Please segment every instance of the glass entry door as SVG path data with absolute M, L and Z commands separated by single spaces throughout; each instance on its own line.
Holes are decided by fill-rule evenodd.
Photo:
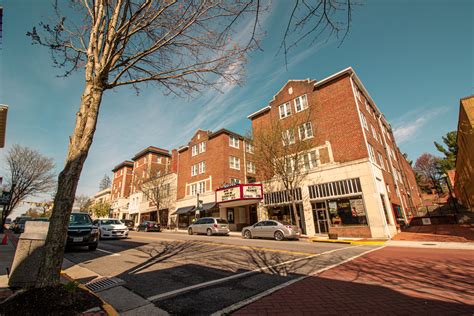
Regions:
M 313 203 L 313 218 L 315 226 L 316 234 L 327 234 L 329 229 L 328 224 L 328 219 L 327 214 L 326 203 L 324 202 L 315 202 L 317 203 Z

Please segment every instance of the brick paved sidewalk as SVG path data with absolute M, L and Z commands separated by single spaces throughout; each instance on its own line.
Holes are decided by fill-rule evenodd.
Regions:
M 447 224 L 443 225 L 412 226 L 400 233 L 394 236 L 393 240 L 425 241 L 442 242 L 470 242 L 474 243 L 474 224 Z
M 259 300 L 237 311 L 234 315 L 348 315 L 366 314 L 377 315 L 414 315 L 474 315 L 474 251 L 441 250 L 387 247 L 322 273 L 318 276 L 309 277 Z

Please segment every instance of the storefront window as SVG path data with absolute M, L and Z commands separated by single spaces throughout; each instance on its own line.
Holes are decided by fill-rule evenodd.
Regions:
M 355 197 L 345 198 L 332 200 L 328 200 L 327 203 L 328 211 L 331 225 L 367 225 L 367 221 L 365 207 L 361 196 L 357 196 Z
M 269 219 L 287 222 L 290 223 L 295 224 L 295 218 L 290 204 L 285 204 L 287 205 L 271 206 L 268 207 L 268 213 Z M 304 235 L 306 232 L 304 221 L 303 206 L 300 202 L 296 204 L 298 210 L 300 226 Z
M 234 223 L 234 209 L 232 208 L 227 208 L 227 221 L 232 224 Z

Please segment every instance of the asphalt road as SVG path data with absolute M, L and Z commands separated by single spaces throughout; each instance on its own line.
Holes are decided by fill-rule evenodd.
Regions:
M 313 243 L 302 241 L 248 240 L 236 237 L 220 236 L 191 236 L 180 233 L 143 233 L 131 232 L 129 238 L 124 240 L 102 240 L 97 251 L 89 252 L 85 249 L 76 249 L 66 253 L 66 258 L 104 276 L 114 276 L 126 281 L 125 286 L 134 292 L 151 301 L 157 306 L 173 314 L 210 314 L 286 282 L 311 274 L 359 255 L 377 247 L 368 245 L 360 246 L 353 246 L 345 244 Z

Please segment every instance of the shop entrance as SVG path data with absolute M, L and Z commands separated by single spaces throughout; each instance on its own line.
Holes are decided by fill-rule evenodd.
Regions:
M 325 202 L 318 202 L 314 205 L 313 213 L 313 217 L 316 233 L 317 234 L 327 234 L 329 229 L 328 224 L 327 211 Z

